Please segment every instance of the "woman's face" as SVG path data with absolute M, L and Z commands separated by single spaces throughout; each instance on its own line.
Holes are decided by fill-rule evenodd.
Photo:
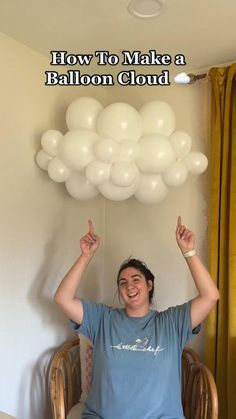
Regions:
M 127 314 L 141 316 L 145 315 L 149 310 L 149 292 L 152 288 L 152 281 L 147 281 L 143 274 L 138 270 L 132 267 L 130 267 L 121 271 L 118 281 L 118 286 L 120 295 L 124 302 L 126 307 Z

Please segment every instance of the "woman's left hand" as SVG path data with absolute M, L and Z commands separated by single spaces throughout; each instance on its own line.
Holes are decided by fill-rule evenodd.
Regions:
M 176 240 L 179 247 L 182 253 L 184 253 L 194 249 L 195 243 L 195 237 L 194 233 L 183 225 L 181 220 L 181 216 L 178 216 L 177 224 L 176 229 Z

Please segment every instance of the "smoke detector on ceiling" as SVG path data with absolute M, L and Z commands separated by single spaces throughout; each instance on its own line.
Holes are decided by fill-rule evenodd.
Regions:
M 164 4 L 164 0 L 130 0 L 130 1 L 127 7 L 130 14 L 135 17 L 145 19 L 154 18 L 158 16 L 163 12 Z

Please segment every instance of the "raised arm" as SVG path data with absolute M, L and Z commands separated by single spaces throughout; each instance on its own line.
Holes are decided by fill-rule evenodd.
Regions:
M 215 305 L 220 296 L 217 288 L 212 278 L 206 268 L 203 264 L 198 256 L 195 251 L 195 237 L 193 232 L 187 228 L 182 224 L 180 215 L 178 218 L 176 230 L 176 240 L 179 247 L 181 251 L 184 256 L 190 270 L 198 292 L 198 296 L 192 300 L 191 311 L 192 328 L 196 327 L 200 323 L 205 320 L 208 315 Z
M 75 294 L 80 284 L 84 274 L 93 256 L 97 250 L 100 244 L 100 240 L 99 236 L 95 234 L 93 225 L 91 220 L 88 221 L 89 229 L 86 235 L 83 236 L 80 241 L 81 254 L 69 271 L 67 273 L 61 282 L 55 294 L 54 299 L 55 301 L 65 313 L 68 317 L 77 323 L 81 324 L 83 320 L 83 307 L 80 299 L 75 297 Z

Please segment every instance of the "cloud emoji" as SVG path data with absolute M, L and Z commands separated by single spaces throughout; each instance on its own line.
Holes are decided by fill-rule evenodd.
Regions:
M 189 76 L 184 72 L 177 74 L 174 79 L 174 82 L 178 84 L 186 84 L 190 83 L 190 79 L 191 80 Z

